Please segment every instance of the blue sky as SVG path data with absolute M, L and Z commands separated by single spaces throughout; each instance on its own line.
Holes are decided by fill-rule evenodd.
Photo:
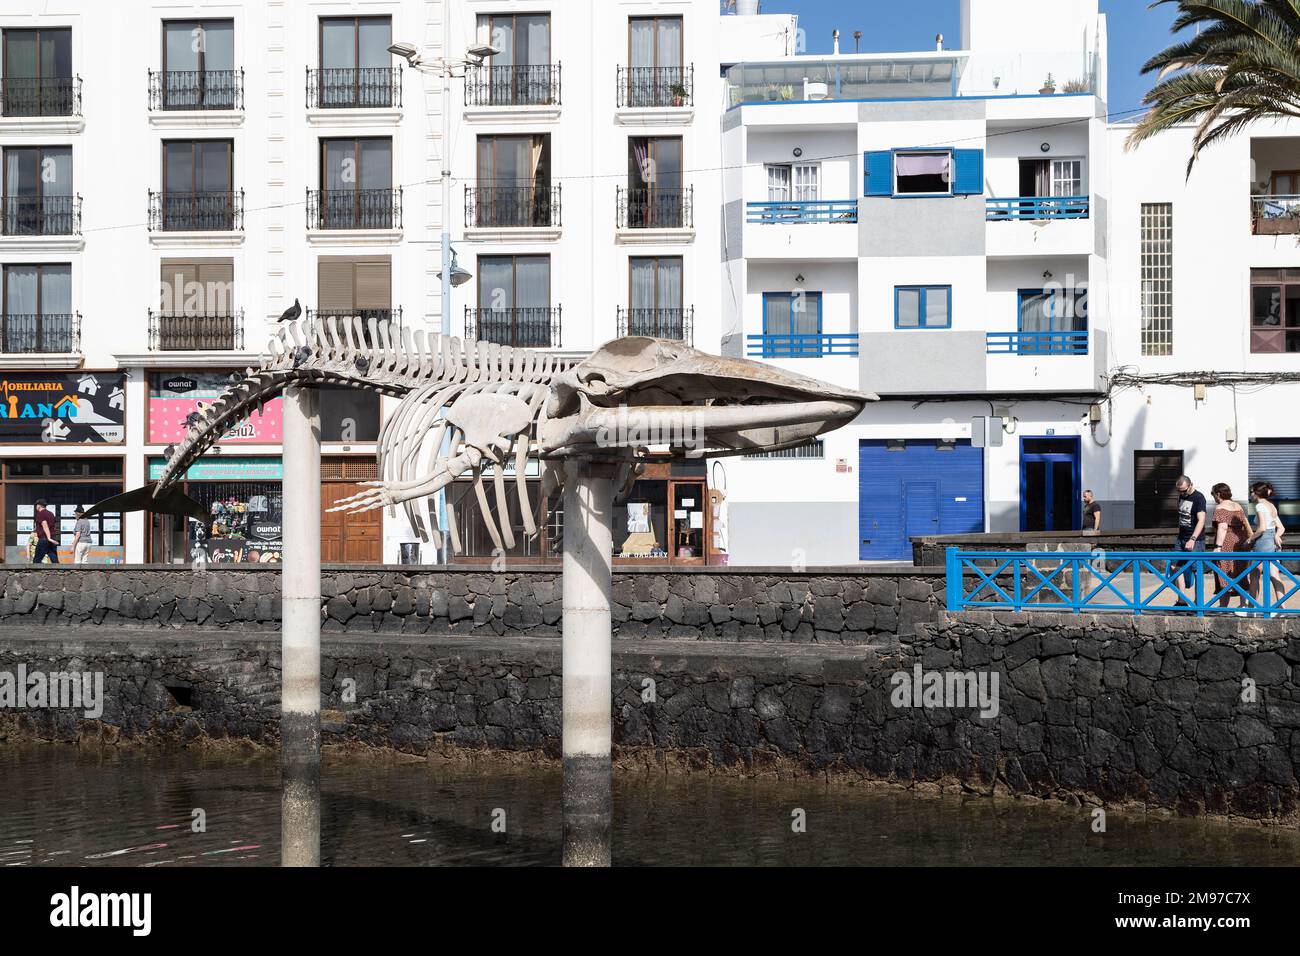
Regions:
M 853 51 L 853 30 L 862 30 L 862 52 L 884 52 L 932 49 L 936 33 L 943 33 L 951 47 L 959 43 L 958 0 L 855 0 L 770 0 L 764 11 L 798 13 L 810 53 L 825 53 L 831 50 L 833 29 L 841 30 L 841 50 Z M 1149 10 L 1147 0 L 1101 0 L 1101 9 L 1107 14 L 1110 49 L 1110 110 L 1115 121 L 1127 120 L 1132 114 L 1118 115 L 1138 107 L 1151 82 L 1139 73 L 1143 62 L 1168 43 L 1174 12 L 1171 4 Z

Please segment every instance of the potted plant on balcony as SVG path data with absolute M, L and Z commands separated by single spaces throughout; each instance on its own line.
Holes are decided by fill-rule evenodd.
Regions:
M 673 107 L 680 107 L 684 105 L 688 92 L 684 83 L 678 81 L 670 84 L 669 91 Z
M 1076 78 L 1065 81 L 1061 91 L 1066 94 L 1082 94 L 1091 92 L 1091 83 L 1085 78 Z
M 779 95 L 780 100 L 787 102 L 793 101 L 795 95 L 793 86 L 789 85 L 785 85 L 781 87 L 780 86 Z
M 1049 72 L 1043 86 L 1039 91 L 1040 95 L 1053 95 L 1056 91 L 1056 82 L 1052 74 Z

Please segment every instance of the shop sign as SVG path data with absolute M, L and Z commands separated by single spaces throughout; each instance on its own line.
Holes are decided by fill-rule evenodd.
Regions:
M 280 458 L 260 458 L 212 457 L 201 459 L 190 467 L 184 479 L 188 481 L 279 481 L 283 479 L 283 466 Z M 160 480 L 167 461 L 161 458 L 154 458 L 149 461 L 149 481 Z
M 169 373 L 154 373 L 150 378 L 148 406 L 149 444 L 165 445 L 178 443 L 186 437 L 192 417 L 216 401 L 230 386 L 230 373 L 216 372 L 191 372 Z M 282 400 L 277 398 L 265 405 L 260 413 L 255 412 L 249 419 L 234 426 L 220 438 L 220 444 L 279 444 L 282 439 Z
M 125 441 L 125 374 L 108 372 L 38 372 L 34 373 L 4 373 L 0 383 L 0 441 L 12 443 L 120 443 Z

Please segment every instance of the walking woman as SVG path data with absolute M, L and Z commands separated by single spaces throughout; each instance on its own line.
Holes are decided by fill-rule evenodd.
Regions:
M 1279 518 L 1277 509 L 1271 500 L 1276 491 L 1269 482 L 1259 482 L 1251 487 L 1251 500 L 1256 506 L 1256 529 L 1247 542 L 1254 553 L 1275 553 L 1282 551 L 1282 540 L 1285 530 Z M 1270 565 L 1270 576 L 1273 588 L 1272 598 L 1275 602 L 1285 591 L 1281 575 L 1275 565 Z M 1256 601 L 1261 601 L 1261 584 L 1263 563 L 1251 570 L 1251 592 Z
M 1225 483 L 1217 483 L 1212 489 L 1212 495 L 1216 503 L 1213 518 L 1216 528 L 1215 552 L 1226 553 L 1238 552 L 1251 535 L 1251 529 L 1245 510 L 1233 499 L 1231 487 Z M 1238 598 L 1237 607 L 1245 608 L 1248 603 L 1245 593 L 1247 586 L 1246 581 L 1237 581 L 1235 585 L 1231 583 L 1246 571 L 1246 562 L 1239 560 L 1216 561 L 1220 607 L 1228 608 L 1230 596 L 1235 593 Z

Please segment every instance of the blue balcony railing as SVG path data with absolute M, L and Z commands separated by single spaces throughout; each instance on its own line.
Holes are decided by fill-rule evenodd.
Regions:
M 1046 355 L 1087 355 L 1089 350 L 1089 331 L 1078 331 L 1000 332 L 987 333 L 987 354 Z
M 1203 616 L 1244 612 L 1268 617 L 1300 614 L 1300 577 L 1293 568 L 1300 566 L 1300 555 L 1258 553 L 1162 552 L 1136 553 L 1098 552 L 975 552 L 949 548 L 946 554 L 947 608 L 953 612 L 977 610 L 1104 612 L 1137 615 L 1155 613 L 1187 613 Z
M 773 224 L 838 223 L 854 224 L 858 222 L 858 204 L 856 200 L 826 200 L 820 201 L 772 202 L 751 202 L 747 204 L 748 224 Z
M 991 198 L 986 199 L 987 221 L 1088 219 L 1090 214 L 1090 202 L 1088 197 L 1025 197 Z
M 837 333 L 831 334 L 801 333 L 797 334 L 767 334 L 747 336 L 749 356 L 763 358 L 815 358 L 831 356 L 857 357 L 860 337 L 855 333 Z

